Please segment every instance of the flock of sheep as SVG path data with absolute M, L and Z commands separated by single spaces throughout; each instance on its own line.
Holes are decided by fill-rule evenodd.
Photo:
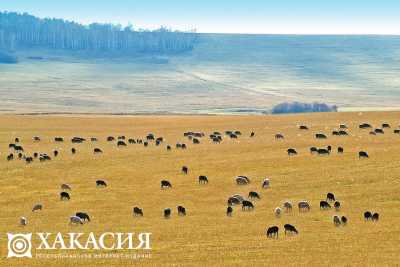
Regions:
M 45 153 L 33 152 L 32 155 L 28 155 L 21 144 L 20 138 L 15 138 L 13 143 L 9 144 L 9 149 L 14 150 L 7 157 L 8 162 L 17 158 L 30 164 L 37 159 L 41 162 L 51 160 L 59 155 L 59 151 L 54 150 L 52 156 Z M 227 201 L 226 216 L 233 216 L 234 206 L 241 206 L 242 211 L 252 211 L 255 207 L 253 203 L 254 200 L 260 199 L 260 194 L 255 191 L 250 191 L 247 197 L 236 194 L 229 197 Z M 140 144 L 146 147 L 150 144 L 157 146 L 161 146 L 165 140 L 150 133 L 143 139 L 128 139 L 124 136 L 119 136 L 116 138 L 112 136 L 107 137 L 107 142 L 116 142 L 117 147 L 124 147 L 128 144 Z M 243 134 L 239 131 L 226 131 L 222 134 L 216 131 L 209 135 L 210 142 L 217 144 L 220 143 L 226 138 L 237 139 Z M 320 201 L 320 210 L 325 210 L 333 208 L 338 212 L 341 207 L 341 203 L 336 199 L 334 193 L 328 192 L 325 199 Z M 87 213 L 79 211 L 68 219 L 70 224 L 83 224 L 90 221 L 90 217 Z M 185 132 L 183 135 L 194 145 L 201 144 L 203 138 L 206 134 L 199 132 Z M 274 215 L 279 218 L 284 213 L 291 213 L 294 205 L 291 201 L 285 201 L 281 207 L 276 207 L 274 211 Z M 371 125 L 367 123 L 359 124 L 359 129 L 370 129 L 370 135 L 384 134 L 386 129 L 390 128 L 389 124 L 383 123 L 381 128 L 372 129 Z M 61 184 L 60 200 L 67 201 L 71 198 L 69 192 L 73 188 L 68 184 Z M 324 148 L 310 147 L 311 154 L 326 155 L 332 154 L 332 146 Z M 348 222 L 348 218 L 344 216 L 333 215 L 332 221 L 335 226 L 345 226 Z M 302 200 L 297 203 L 299 212 L 308 212 L 312 209 L 310 202 L 306 200 Z M 279 227 L 275 225 L 267 228 L 266 233 L 267 237 L 272 238 L 278 238 L 279 234 Z M 235 183 L 239 186 L 245 186 L 251 183 L 251 179 L 246 176 L 236 176 Z M 348 136 L 348 129 L 346 125 L 340 124 L 338 130 L 333 131 L 331 135 L 342 136 Z M 379 220 L 379 214 L 366 211 L 364 214 L 364 220 L 376 222 Z M 293 225 L 289 224 L 283 226 L 285 234 L 299 234 L 299 230 Z M 161 180 L 160 185 L 161 189 L 164 190 L 172 188 L 172 183 L 167 180 Z M 144 216 L 144 212 L 142 208 L 138 207 L 132 207 L 133 216 Z M 203 185 L 210 183 L 208 177 L 201 174 L 198 178 L 198 184 Z M 261 189 L 267 189 L 271 187 L 271 179 L 265 178 L 261 185 Z M 84 138 L 80 137 L 73 137 L 70 141 L 74 144 L 82 143 L 88 141 Z M 187 212 L 184 206 L 177 206 L 177 214 L 180 216 L 186 216 Z M 107 187 L 107 182 L 103 180 L 96 180 L 96 187 L 103 188 Z M 299 154 L 295 148 L 289 148 L 286 153 L 290 156 L 295 156 Z M 163 214 L 166 219 L 171 217 L 172 211 L 170 208 L 165 208 Z M 43 208 L 43 204 L 37 204 L 32 208 L 32 212 L 40 212 Z M 175 149 L 187 149 L 188 145 L 184 143 L 176 143 Z M 359 151 L 358 158 L 368 158 L 369 156 L 366 151 Z M 324 139 L 328 138 L 326 134 L 322 133 L 316 133 L 315 138 L 320 139 Z M 20 225 L 27 225 L 28 221 L 26 217 L 20 217 Z M 188 174 L 189 170 L 188 166 L 182 166 L 181 170 L 183 174 Z M 275 139 L 280 140 L 285 138 L 283 134 L 279 133 L 275 135 Z M 102 149 L 96 147 L 93 151 L 94 154 L 104 153 Z M 65 142 L 63 137 L 55 137 L 53 142 Z M 298 130 L 305 131 L 310 130 L 306 125 L 301 125 Z M 344 147 L 337 147 L 337 153 L 344 153 Z M 33 137 L 33 142 L 40 142 L 41 138 L 37 136 Z M 71 154 L 77 154 L 77 148 L 71 148 Z M 92 137 L 89 142 L 97 142 L 98 138 Z M 172 150 L 171 145 L 165 145 L 168 151 Z M 393 134 L 400 134 L 400 130 L 395 129 Z M 255 132 L 250 132 L 250 138 L 255 137 Z

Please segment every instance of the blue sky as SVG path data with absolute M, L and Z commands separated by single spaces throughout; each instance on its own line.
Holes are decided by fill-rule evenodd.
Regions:
M 0 0 L 0 10 L 27 12 L 40 17 L 57 17 L 86 23 L 95 22 L 111 22 L 125 25 L 130 23 L 136 28 L 144 28 L 153 29 L 162 25 L 181 30 L 196 28 L 199 32 L 254 33 L 275 33 L 314 34 L 400 34 L 400 0 L 242 0 L 144 0 L 140 1 L 134 0 Z

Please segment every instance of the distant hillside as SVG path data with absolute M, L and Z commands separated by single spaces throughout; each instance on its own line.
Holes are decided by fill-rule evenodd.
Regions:
M 43 48 L 73 50 L 106 51 L 118 51 L 126 53 L 158 53 L 162 54 L 171 53 L 177 53 L 192 50 L 197 39 L 197 35 L 194 31 L 190 32 L 185 32 L 173 31 L 163 28 L 153 31 L 148 31 L 144 30 L 136 31 L 130 26 L 123 28 L 119 25 L 94 23 L 87 26 L 77 23 L 60 19 L 49 18 L 41 19 L 25 13 L 21 14 L 13 12 L 0 12 L 0 49 L 15 50 L 19 48 Z

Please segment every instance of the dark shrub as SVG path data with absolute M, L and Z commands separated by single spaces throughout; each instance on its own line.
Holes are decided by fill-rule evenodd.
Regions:
M 324 103 L 311 103 L 313 104 L 306 103 L 294 102 L 290 103 L 286 102 L 277 105 L 273 107 L 272 112 L 274 114 L 295 113 L 316 112 L 336 112 L 338 107 L 334 106 L 330 106 Z

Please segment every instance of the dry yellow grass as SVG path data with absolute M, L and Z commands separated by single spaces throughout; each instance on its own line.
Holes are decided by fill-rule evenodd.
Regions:
M 83 266 L 131 266 L 135 265 L 220 266 L 360 265 L 397 265 L 400 261 L 400 152 L 400 136 L 394 134 L 392 129 L 400 124 L 400 112 L 378 112 L 374 113 L 347 113 L 277 116 L 150 116 L 139 117 L 0 116 L 0 266 L 77 266 L 77 260 L 7 259 L 7 232 L 133 232 L 152 232 L 152 258 L 137 260 L 106 259 L 98 260 L 79 260 Z M 182 133 L 188 130 L 209 132 L 229 130 L 241 130 L 244 135 L 237 140 L 225 140 L 219 145 L 212 144 L 206 136 L 200 145 L 190 145 L 186 151 L 178 150 L 166 151 L 165 144 L 189 143 Z M 50 162 L 26 164 L 18 159 L 7 163 L 8 145 L 16 137 L 20 137 L 27 152 L 39 151 L 49 153 L 56 148 L 60 150 L 60 156 Z M 167 142 L 161 147 L 136 145 L 120 148 L 104 140 L 108 135 L 134 137 L 143 137 L 150 132 L 165 138 Z M 252 190 L 259 192 L 263 199 L 256 201 L 254 212 L 243 212 L 236 206 L 232 218 L 225 216 L 227 197 L 236 193 L 246 195 Z M 347 216 L 350 220 L 346 227 L 334 228 L 332 221 L 333 211 L 319 211 L 319 201 L 332 191 L 342 203 L 342 210 L 338 214 Z M 313 207 L 310 213 L 299 214 L 296 206 L 292 214 L 285 214 L 279 219 L 274 217 L 272 210 L 286 200 L 298 201 L 308 199 Z M 268 226 L 277 225 L 281 227 L 286 223 L 294 224 L 300 232 L 299 236 L 285 237 L 282 232 L 278 240 L 266 239 L 265 231 Z M 393 126 L 385 135 L 371 136 L 357 127 L 360 122 L 369 122 L 376 126 L 386 121 Z M 325 146 L 329 144 L 335 148 L 341 144 L 346 152 L 342 155 L 333 154 L 327 157 L 311 156 L 309 146 Z M 68 218 L 79 210 L 86 211 L 92 216 L 92 222 L 83 226 L 68 226 Z M 68 183 L 73 187 L 70 202 L 59 202 L 60 183 Z M 366 210 L 378 211 L 382 219 L 377 223 L 365 223 L 361 214 Z M 349 126 L 350 137 L 331 137 L 330 132 L 344 122 Z M 69 140 L 72 136 L 99 137 L 99 143 L 71 144 Z M 249 186 L 237 186 L 234 181 L 236 175 L 248 175 L 253 180 Z M 143 207 L 144 218 L 132 218 L 132 206 Z M 109 184 L 108 189 L 97 189 L 94 182 L 98 178 L 104 178 Z M 172 190 L 160 190 L 160 182 L 165 177 L 173 183 Z M 176 205 L 184 205 L 188 213 L 187 217 L 177 217 Z M 162 210 L 167 207 L 173 208 L 172 218 L 166 221 L 162 216 Z M 207 175 L 210 181 L 208 185 L 200 186 L 197 181 L 198 175 Z M 312 135 L 318 131 L 330 134 L 327 140 L 316 140 Z M 271 189 L 261 190 L 261 182 L 267 176 L 271 181 Z M 371 159 L 358 160 L 358 150 L 367 150 Z M 43 212 L 31 213 L 32 206 L 39 202 L 44 204 Z M 300 155 L 289 158 L 286 153 L 288 147 L 295 147 Z M 30 223 L 24 228 L 18 225 L 20 216 L 26 216 Z M 104 150 L 104 155 L 93 156 L 92 150 L 96 145 Z M 63 136 L 68 140 L 61 144 L 52 142 L 55 136 Z M 299 131 L 297 125 L 303 123 L 311 127 L 310 131 Z M 282 141 L 275 141 L 274 136 L 279 131 L 287 137 Z M 180 171 L 183 164 L 190 168 L 189 175 L 182 175 Z M 38 143 L 31 142 L 34 135 L 41 135 L 42 141 Z M 70 147 L 76 147 L 78 151 L 73 157 L 70 152 Z M 256 131 L 256 138 L 248 138 L 251 131 Z

